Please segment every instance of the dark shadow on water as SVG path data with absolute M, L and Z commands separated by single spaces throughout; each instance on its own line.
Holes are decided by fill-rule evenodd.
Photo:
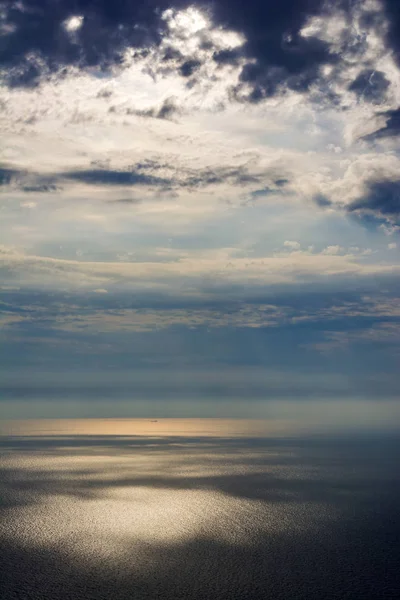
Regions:
M 0 573 L 1 600 L 21 599 L 40 600 L 156 600 L 207 600 L 211 599 L 256 600 L 394 600 L 398 598 L 400 576 L 398 567 L 400 530 L 398 515 L 388 513 L 377 521 L 358 518 L 343 522 L 318 536 L 293 534 L 290 530 L 286 534 L 265 536 L 249 546 L 233 545 L 205 538 L 198 538 L 186 543 L 152 547 L 140 569 L 135 570 L 135 555 L 132 551 L 132 569 L 104 563 L 101 568 L 76 557 L 65 556 L 60 549 L 30 550 L 11 543 L 2 544 L 2 567 Z
M 141 438 L 76 436 L 69 438 L 0 438 L 0 446 L 3 456 L 16 457 L 19 453 L 28 458 L 56 458 L 55 466 L 51 461 L 44 470 L 25 462 L 13 462 L 13 468 L 0 468 L 1 506 L 43 501 L 47 495 L 64 495 L 90 499 L 103 496 L 111 489 L 135 486 L 181 490 L 215 490 L 231 496 L 273 502 L 308 502 L 347 503 L 349 497 L 362 499 L 380 488 L 382 493 L 399 491 L 400 480 L 397 476 L 400 443 L 398 437 L 372 440 L 364 439 L 283 439 L 185 438 L 179 437 L 157 438 Z M 88 469 L 57 468 L 64 457 L 70 459 L 74 457 L 93 459 Z M 101 461 L 104 456 L 115 459 L 111 464 Z M 148 466 L 149 457 L 153 462 Z

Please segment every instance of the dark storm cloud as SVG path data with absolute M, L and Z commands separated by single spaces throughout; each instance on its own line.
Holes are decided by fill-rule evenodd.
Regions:
M 9 0 L 2 3 L 3 19 L 0 23 L 2 34 L 0 40 L 0 67 L 5 68 L 7 85 L 27 87 L 37 85 L 45 74 L 57 72 L 62 76 L 62 67 L 74 65 L 84 69 L 90 67 L 105 71 L 121 62 L 126 47 L 133 47 L 145 54 L 150 46 L 159 46 L 167 26 L 161 15 L 168 8 L 183 9 L 196 3 L 185 0 L 139 0 L 131 3 L 126 0 L 77 0 L 72 4 L 66 0 L 27 0 L 17 3 Z M 232 97 L 242 101 L 257 102 L 286 88 L 305 93 L 312 84 L 320 79 L 320 66 L 328 64 L 337 64 L 341 60 L 329 44 L 312 36 L 303 37 L 299 33 L 309 17 L 336 6 L 346 13 L 352 10 L 352 3 L 339 0 L 327 3 L 323 0 L 232 0 L 205 0 L 198 5 L 210 13 L 215 24 L 243 34 L 246 41 L 240 49 L 215 50 L 212 60 L 218 65 L 243 63 L 238 85 L 232 91 Z M 380 103 L 388 84 L 383 73 L 364 70 L 351 85 L 351 89 L 371 102 Z M 192 78 L 201 65 L 197 56 L 182 55 L 175 49 L 167 48 L 164 53 L 165 68 L 176 72 L 185 78 Z M 391 23 L 386 42 L 400 58 L 400 20 L 398 0 L 384 0 L 384 6 Z M 365 27 L 376 27 L 383 14 L 366 10 L 362 20 Z M 348 36 L 353 41 L 346 46 L 348 52 L 359 52 L 363 42 L 354 43 L 354 33 L 349 25 Z M 82 17 L 81 27 L 69 32 L 64 24 L 73 16 Z M 205 39 L 204 44 L 213 44 Z
M 340 205 L 350 215 L 355 218 L 365 226 L 374 229 L 378 226 L 386 224 L 389 222 L 396 225 L 400 223 L 400 179 L 388 179 L 384 174 L 379 178 L 365 182 L 365 186 L 364 193 L 350 203 Z M 316 204 L 323 209 L 335 205 L 329 197 L 323 194 L 316 194 L 313 199 Z
M 388 18 L 389 26 L 387 38 L 388 45 L 389 45 L 393 52 L 398 64 L 400 65 L 400 5 L 398 0 L 384 0 L 384 6 L 386 14 Z
M 192 59 L 192 60 L 185 61 L 180 67 L 179 71 L 183 77 L 189 77 L 198 70 L 198 69 L 201 65 L 201 63 L 197 60 Z
M 124 49 L 128 46 L 145 49 L 160 42 L 167 23 L 160 17 L 166 8 L 184 8 L 192 4 L 186 0 L 165 0 L 128 2 L 124 0 L 78 0 L 72 4 L 64 0 L 56 3 L 50 0 L 27 0 L 23 3 L 3 2 L 4 10 L 1 63 L 7 72 L 6 80 L 9 86 L 31 86 L 37 84 L 42 76 L 69 65 L 105 69 L 120 63 Z M 242 33 L 247 40 L 240 50 L 216 51 L 214 61 L 220 64 L 235 64 L 240 58 L 245 62 L 240 77 L 240 84 L 232 93 L 254 103 L 273 94 L 283 85 L 304 92 L 317 77 L 320 65 L 334 62 L 338 59 L 326 43 L 312 37 L 302 37 L 299 32 L 309 16 L 319 12 L 324 4 L 323 0 L 287 0 L 262 2 L 253 0 L 215 0 L 201 3 L 201 7 L 211 11 L 215 24 Z M 175 51 L 171 57 L 166 50 L 165 61 L 173 60 L 174 69 L 185 78 L 192 76 L 200 66 L 197 57 L 181 56 Z M 82 16 L 81 26 L 74 31 L 68 31 L 65 24 L 71 16 Z
M 1 60 L 3 67 L 10 69 L 7 82 L 12 86 L 30 86 L 38 82 L 43 72 L 58 70 L 60 66 L 67 65 L 93 66 L 105 68 L 120 61 L 122 52 L 127 45 L 144 46 L 151 42 L 156 42 L 159 37 L 160 17 L 155 11 L 156 2 L 128 2 L 124 0 L 107 1 L 77 0 L 72 3 L 66 1 L 54 2 L 50 0 L 27 0 L 19 3 L 8 1 L 3 3 L 5 17 L 3 27 L 7 27 L 6 34 L 1 37 L 2 55 Z M 72 34 L 63 25 L 67 19 L 74 15 L 83 17 L 82 26 Z M 40 57 L 41 60 L 35 60 L 33 56 Z
M 229 28 L 243 33 L 247 41 L 241 49 L 216 53 L 213 58 L 217 63 L 228 64 L 236 64 L 240 58 L 246 59 L 240 77 L 240 83 L 233 91 L 234 97 L 254 102 L 275 94 L 284 87 L 301 92 L 307 91 L 312 83 L 318 80 L 320 67 L 327 64 L 336 64 L 340 58 L 327 43 L 312 36 L 303 37 L 300 32 L 311 15 L 324 14 L 324 10 L 335 4 L 346 10 L 352 8 L 341 2 L 332 2 L 329 6 L 324 1 L 314 0 L 284 0 L 280 2 L 249 2 L 245 0 L 237 0 L 233 2 L 224 1 L 216 3 L 214 12 L 216 20 Z M 353 34 L 349 27 L 349 37 Z
M 373 133 L 364 137 L 365 140 L 370 140 L 386 138 L 395 137 L 400 135 L 400 109 L 395 110 L 391 110 L 384 113 L 378 113 L 378 117 L 379 116 L 386 118 L 385 126 L 379 129 Z
M 398 220 L 400 213 L 400 179 L 395 181 L 375 181 L 369 184 L 367 192 L 363 197 L 356 200 L 348 207 L 348 211 L 370 211 L 378 215 L 393 217 Z
M 369 184 L 366 194 L 352 203 L 348 208 L 349 212 L 358 211 L 370 211 L 379 215 L 394 217 L 398 219 L 400 215 L 400 179 L 395 181 L 375 181 Z
M 348 88 L 364 99 L 372 103 L 379 104 L 384 100 L 385 94 L 390 84 L 383 72 L 372 70 L 363 70 L 356 78 Z

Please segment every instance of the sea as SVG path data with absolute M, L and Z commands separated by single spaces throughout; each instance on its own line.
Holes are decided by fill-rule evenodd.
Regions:
M 307 432 L 287 423 L 231 419 L 67 419 L 2 422 L 0 431 L 0 600 L 375 600 L 400 598 L 400 435 L 394 431 Z

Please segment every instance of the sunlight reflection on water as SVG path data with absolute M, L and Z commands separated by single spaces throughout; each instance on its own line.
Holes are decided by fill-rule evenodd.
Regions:
M 239 584 L 250 590 L 257 583 L 260 593 L 253 598 L 287 598 L 287 592 L 266 594 L 266 578 L 281 586 L 280 570 L 294 578 L 296 586 L 303 585 L 299 572 L 314 576 L 315 564 L 329 570 L 329 557 L 342 555 L 349 544 L 348 531 L 355 529 L 356 550 L 351 560 L 358 562 L 376 520 L 374 511 L 386 512 L 393 502 L 397 440 L 383 443 L 379 440 L 288 436 L 265 422 L 178 419 L 146 420 L 89 420 L 13 422 L 6 436 L 0 437 L 0 542 L 9 568 L 0 569 L 0 578 L 8 580 L 4 599 L 13 598 L 20 585 L 7 574 L 32 569 L 35 575 L 26 575 L 27 597 L 43 597 L 56 598 L 157 598 L 234 597 Z M 140 597 L 135 586 L 160 586 L 157 593 L 148 590 Z M 197 592 L 192 594 L 193 577 L 202 582 Z M 46 581 L 38 587 L 37 572 L 45 573 Z M 101 586 L 93 596 L 88 595 L 87 586 Z

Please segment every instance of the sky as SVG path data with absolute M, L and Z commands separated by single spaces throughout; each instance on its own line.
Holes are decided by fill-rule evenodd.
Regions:
M 400 6 L 396 0 L 211 0 L 200 3 L 157 0 L 19 0 L 0 2 L 0 408 L 3 418 L 167 416 L 275 417 L 324 414 L 343 423 L 392 423 L 399 418 L 400 314 Z

